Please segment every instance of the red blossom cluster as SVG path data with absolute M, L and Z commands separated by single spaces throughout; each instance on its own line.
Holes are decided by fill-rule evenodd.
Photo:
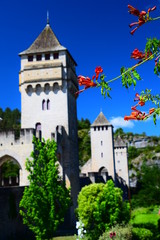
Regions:
M 129 25 L 130 28 L 134 26 L 136 26 L 130 33 L 133 35 L 136 30 L 145 23 L 149 21 L 150 20 L 149 15 L 150 12 L 155 10 L 156 8 L 156 6 L 155 6 L 151 8 L 149 8 L 147 12 L 143 10 L 143 11 L 140 12 L 139 10 L 130 5 L 128 5 L 129 11 L 129 13 L 133 15 L 138 17 L 138 21 L 136 22 L 134 22 Z
M 135 50 L 131 53 L 131 58 L 138 60 L 139 60 L 139 63 L 146 59 L 153 54 L 150 52 L 149 51 L 146 55 L 144 52 L 140 51 L 136 48 L 137 49 L 133 49 Z
M 95 83 L 94 80 L 95 78 L 96 80 L 97 81 L 100 74 L 100 73 L 104 72 L 103 71 L 102 67 L 98 66 L 100 67 L 96 67 L 95 72 L 95 76 L 94 74 L 91 80 L 91 78 L 82 76 L 83 75 L 78 76 L 78 80 L 79 86 L 84 86 L 84 89 L 80 90 L 74 94 L 77 96 L 82 92 L 87 89 L 92 87 L 96 87 L 97 85 L 96 81 Z
M 150 115 L 154 113 L 155 109 L 156 108 L 153 108 L 149 109 L 149 113 L 147 114 L 143 112 L 142 112 L 139 110 L 137 108 L 138 105 L 143 106 L 145 105 L 145 102 L 143 98 L 138 95 L 140 94 L 136 93 L 136 98 L 134 100 L 139 102 L 134 106 L 132 107 L 131 108 L 132 111 L 130 116 L 126 116 L 125 115 L 124 120 L 143 120 L 149 117 L 150 117 Z
M 114 238 L 116 235 L 116 233 L 115 232 L 111 232 L 110 234 L 110 238 Z

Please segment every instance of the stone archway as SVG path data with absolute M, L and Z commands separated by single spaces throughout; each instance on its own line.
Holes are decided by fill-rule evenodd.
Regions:
M 104 180 L 104 182 L 107 182 L 108 176 L 108 171 L 104 166 L 100 168 L 98 172 L 100 176 L 102 176 Z
M 104 166 L 99 169 L 99 173 L 105 173 L 103 172 L 108 173 L 108 171 Z
M 13 157 L 7 154 L 6 154 L 0 158 L 0 187 L 13 186 L 19 186 L 20 181 L 19 180 L 20 171 L 21 167 L 18 161 Z

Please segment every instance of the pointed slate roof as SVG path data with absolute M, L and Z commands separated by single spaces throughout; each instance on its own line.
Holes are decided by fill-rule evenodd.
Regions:
M 126 144 L 120 136 L 118 136 L 114 141 L 114 147 L 126 147 L 127 145 Z
M 100 112 L 100 113 L 91 126 L 93 127 L 96 126 L 104 126 L 109 125 L 107 126 L 112 126 L 106 118 L 103 113 L 104 112 Z
M 28 49 L 20 53 L 19 55 L 31 54 L 36 53 L 41 53 L 49 51 L 53 51 L 66 50 L 66 48 L 62 46 L 54 33 L 51 28 L 49 24 L 46 25 L 46 26 L 36 39 Z

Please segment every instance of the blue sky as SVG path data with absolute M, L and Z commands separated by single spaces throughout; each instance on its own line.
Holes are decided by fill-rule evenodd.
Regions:
M 157 10 L 151 14 L 154 17 L 160 15 L 160 1 L 156 0 L 132 0 L 128 1 L 124 0 L 60 0 L 7 0 L 5 1 L 0 1 L 0 26 L 1 32 L 0 57 L 1 73 L 0 77 L 1 85 L 0 92 L 1 100 L 0 105 L 4 110 L 7 106 L 13 109 L 17 108 L 21 109 L 21 101 L 18 86 L 18 75 L 20 68 L 20 59 L 18 54 L 29 47 L 46 25 L 46 20 L 47 10 L 49 11 L 50 19 L 50 24 L 61 44 L 67 48 L 77 63 L 77 75 L 92 76 L 94 72 L 95 67 L 101 65 L 106 76 L 106 81 L 120 74 L 120 68 L 123 66 L 128 67 L 135 64 L 135 60 L 130 60 L 130 53 L 136 48 L 144 50 L 146 39 L 150 37 L 158 37 L 159 21 L 146 24 L 136 31 L 134 37 L 130 33 L 129 24 L 137 19 L 128 13 L 127 5 L 130 4 L 141 10 L 146 10 L 150 7 L 157 6 Z M 121 126 L 125 132 L 131 131 L 135 133 L 139 133 L 146 132 L 147 135 L 155 135 L 160 136 L 160 125 L 159 121 L 154 125 L 152 119 L 145 122 L 137 122 L 133 121 L 123 122 L 123 116 L 130 115 L 131 109 L 134 104 L 133 100 L 136 92 L 141 92 L 144 88 L 152 89 L 153 93 L 159 93 L 160 87 L 160 79 L 153 74 L 154 61 L 150 61 L 143 66 L 138 68 L 138 72 L 141 73 L 142 81 L 138 82 L 136 89 L 132 87 L 128 90 L 122 87 L 121 80 L 115 81 L 111 86 L 112 89 L 111 94 L 112 99 L 102 97 L 98 88 L 90 89 L 81 94 L 77 101 L 77 105 L 78 119 L 87 118 L 93 122 L 101 110 L 110 122 L 114 125 L 114 129 Z M 142 110 L 146 111 L 151 106 L 147 106 Z

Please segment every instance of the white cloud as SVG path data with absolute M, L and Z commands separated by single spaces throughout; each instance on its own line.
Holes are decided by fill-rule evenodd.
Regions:
M 134 127 L 134 123 L 131 121 L 125 121 L 124 118 L 119 116 L 120 117 L 111 117 L 111 119 L 109 120 L 112 125 L 114 126 L 114 130 L 116 130 L 118 128 L 133 128 Z

